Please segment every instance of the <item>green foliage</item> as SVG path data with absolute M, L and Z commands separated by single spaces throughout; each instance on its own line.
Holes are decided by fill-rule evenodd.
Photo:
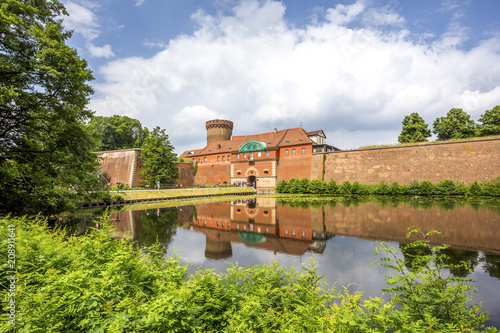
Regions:
M 350 182 L 349 181 L 345 181 L 340 185 L 338 193 L 342 195 L 351 195 L 351 188 L 352 186 Z
M 309 193 L 309 179 L 307 178 L 302 178 L 298 183 L 298 189 L 299 193 Z
M 479 128 L 479 136 L 500 135 L 500 105 L 496 105 L 493 109 L 485 111 L 485 113 L 478 119 L 481 124 Z
M 461 109 L 455 108 L 449 111 L 445 117 L 441 117 L 436 119 L 433 124 L 433 133 L 438 135 L 438 140 L 459 139 L 464 138 L 468 138 L 476 136 L 476 126 L 475 122 L 471 119 L 469 115 Z
M 145 136 L 147 130 L 143 129 L 142 125 L 139 120 L 127 117 L 127 116 L 114 115 L 110 117 L 97 116 L 91 119 L 88 126 L 93 129 L 99 136 L 100 141 L 99 150 L 105 151 L 140 147 Z
M 328 182 L 327 189 L 327 193 L 331 195 L 336 195 L 339 189 L 339 188 L 335 180 L 333 179 L 332 179 Z
M 386 195 L 391 194 L 391 189 L 388 184 L 384 181 L 382 181 L 378 184 L 377 184 L 373 190 L 373 194 L 382 195 Z M 394 191 L 394 188 L 393 189 Z
M 422 142 L 428 141 L 426 139 L 432 135 L 428 127 L 424 120 L 418 113 L 414 112 L 404 118 L 402 122 L 403 126 L 402 130 L 397 140 L 401 143 Z
M 197 176 L 196 175 L 198 171 L 198 166 L 199 168 L 198 163 L 198 162 L 197 160 L 194 164 L 193 169 L 193 176 Z
M 382 266 L 394 270 L 396 275 L 386 275 L 386 282 L 391 286 L 383 290 L 393 294 L 392 302 L 398 307 L 398 311 L 390 314 L 392 330 L 414 332 L 418 331 L 435 332 L 466 331 L 479 330 L 484 328 L 484 322 L 488 319 L 488 315 L 480 312 L 479 304 L 469 305 L 468 302 L 473 299 L 472 295 L 476 290 L 470 284 L 473 280 L 464 278 L 453 276 L 450 271 L 463 269 L 470 270 L 466 262 L 450 263 L 450 259 L 445 253 L 448 245 L 431 246 L 429 238 L 435 234 L 443 236 L 435 231 L 424 233 L 419 229 L 413 229 L 408 233 L 407 238 L 415 234 L 423 238 L 401 247 L 405 258 L 400 258 L 394 248 L 386 246 L 383 242 L 379 245 L 376 253 L 383 252 L 387 255 L 376 263 Z
M 178 177 L 178 169 L 176 163 L 176 156 L 173 151 L 173 147 L 170 143 L 169 138 L 164 129 L 157 127 L 151 132 L 149 132 L 143 142 L 141 152 L 141 156 L 143 164 L 143 170 L 141 174 L 144 184 L 155 184 L 158 182 L 168 184 L 172 184 Z
M 278 193 L 289 193 L 285 191 L 288 189 L 287 188 L 287 181 L 285 180 L 280 180 L 277 184 L 275 188 L 275 191 Z
M 327 189 L 327 184 L 324 182 L 318 179 L 314 179 L 309 183 L 308 192 L 308 193 L 317 194 L 322 194 L 326 193 Z
M 471 280 L 442 275 L 447 269 L 459 272 L 466 264 L 455 264 L 445 246 L 431 248 L 426 240 L 407 245 L 403 249 L 412 262 L 410 267 L 407 259 L 399 259 L 392 248 L 388 248 L 382 243 L 378 248 L 392 257 L 379 260 L 382 266 L 395 269 L 397 274 L 387 278 L 393 298 L 386 304 L 379 297 L 363 300 L 363 293 L 351 294 L 347 291 L 327 290 L 314 260 L 300 271 L 293 268 L 285 268 L 275 262 L 266 265 L 244 268 L 234 265 L 224 273 L 215 273 L 211 270 L 202 270 L 186 277 L 186 268 L 177 257 L 164 257 L 165 249 L 158 241 L 142 249 L 125 239 L 112 239 L 113 229 L 108 226 L 108 217 L 104 216 L 99 223 L 99 229 L 90 230 L 84 236 L 68 238 L 64 230 L 50 230 L 43 219 L 0 218 L 0 252 L 7 253 L 7 225 L 15 225 L 16 239 L 16 307 L 21 315 L 13 328 L 6 320 L 0 322 L 1 331 L 66 332 L 392 332 L 449 332 L 481 330 L 488 314 L 479 312 L 479 306 L 467 304 L 474 289 L 470 284 Z M 8 280 L 4 279 L 0 284 L 3 293 L 7 290 Z M 151 237 L 155 232 L 154 224 L 163 222 L 151 219 Z M 8 271 L 6 259 L 0 265 L 2 272 Z M 172 236 L 163 239 L 168 243 Z
M 75 202 L 95 196 L 99 181 L 96 176 L 99 164 L 94 153 L 97 143 L 96 135 L 84 125 L 94 114 L 85 108 L 89 98 L 93 91 L 87 82 L 93 79 L 85 61 L 79 58 L 76 51 L 64 44 L 71 34 L 63 29 L 61 16 L 68 14 L 60 1 L 30 1 L 11 0 L 0 2 L 0 125 L 0 199 L 2 211 L 22 214 L 43 212 L 48 215 L 56 212 L 76 208 Z

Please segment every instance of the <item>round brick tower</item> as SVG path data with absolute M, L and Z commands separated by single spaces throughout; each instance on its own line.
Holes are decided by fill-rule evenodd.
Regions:
M 206 122 L 207 138 L 207 144 L 215 141 L 219 141 L 230 140 L 232 135 L 233 121 L 216 119 L 217 120 L 211 120 Z

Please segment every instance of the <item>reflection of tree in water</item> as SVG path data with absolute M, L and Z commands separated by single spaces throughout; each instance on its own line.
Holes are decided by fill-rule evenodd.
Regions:
M 171 243 L 176 233 L 177 222 L 179 217 L 179 210 L 175 207 L 169 207 L 171 208 L 154 209 L 141 212 L 137 217 L 137 222 L 141 225 L 139 234 L 137 240 L 140 245 L 150 245 L 155 242 L 157 238 L 160 243 L 166 247 Z
M 459 263 L 464 262 L 468 264 L 472 270 L 478 265 L 479 261 L 478 252 L 469 250 L 453 248 L 447 248 L 436 253 L 439 255 L 445 254 L 448 258 L 444 262 L 445 264 L 452 265 L 458 265 L 449 271 L 456 277 L 466 277 L 471 272 Z M 430 248 L 426 246 L 416 247 L 417 246 L 407 247 L 407 243 L 400 243 L 400 248 L 406 261 L 406 267 L 410 269 L 415 268 L 414 258 L 417 256 L 428 255 L 432 254 Z
M 477 251 L 467 250 L 463 249 L 450 248 L 440 251 L 440 253 L 445 254 L 448 258 L 445 262 L 447 264 L 451 264 L 458 265 L 461 261 L 465 262 L 469 265 L 472 270 L 476 267 L 479 262 L 478 253 Z M 471 272 L 462 266 L 451 270 L 452 274 L 457 277 L 465 277 Z
M 485 271 L 490 274 L 489 275 L 493 277 L 500 278 L 500 255 L 496 254 L 488 253 L 484 253 L 484 257 L 480 259 L 482 260 L 480 261 L 484 261 L 485 267 Z

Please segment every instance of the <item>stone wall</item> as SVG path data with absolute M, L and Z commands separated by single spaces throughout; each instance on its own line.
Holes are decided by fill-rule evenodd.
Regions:
M 322 174 L 324 169 L 324 181 L 335 179 L 339 184 L 346 180 L 351 182 L 356 181 L 367 184 L 376 184 L 383 180 L 389 183 L 395 181 L 401 184 L 409 184 L 414 181 L 428 180 L 434 183 L 447 179 L 464 182 L 466 184 L 476 181 L 487 181 L 500 177 L 500 139 L 484 139 L 467 141 L 382 148 L 333 152 L 327 153 L 323 168 L 323 154 L 313 154 L 310 179 L 322 179 Z M 281 176 L 280 179 L 289 179 Z
M 142 186 L 142 178 L 140 175 L 142 168 L 141 152 L 140 148 L 129 149 L 97 152 L 102 159 L 100 172 L 105 174 L 105 171 L 110 178 L 110 183 L 113 187 L 117 183 L 123 183 L 130 187 Z M 184 187 L 193 187 L 194 183 L 193 168 L 193 163 L 182 162 L 177 164 L 178 166 L 179 177 L 175 183 Z
M 194 184 L 199 185 L 214 185 L 218 183 L 223 184 L 230 184 L 231 165 L 230 162 L 220 162 L 215 164 L 207 163 L 200 163 L 198 166 L 198 171 L 196 175 L 194 180 Z

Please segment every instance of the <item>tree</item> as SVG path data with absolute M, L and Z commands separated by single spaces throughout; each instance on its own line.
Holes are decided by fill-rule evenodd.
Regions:
M 169 138 L 164 129 L 157 127 L 152 130 L 152 132 L 146 131 L 147 134 L 141 148 L 141 156 L 143 167 L 141 174 L 144 184 L 156 184 L 157 182 L 171 184 L 178 178 L 178 169 L 176 163 L 176 156 L 173 151 L 173 147 L 170 143 Z
M 97 172 L 99 165 L 95 151 L 97 141 L 95 135 L 84 125 L 94 114 L 85 108 L 89 97 L 93 92 L 87 82 L 94 79 L 85 61 L 79 58 L 76 51 L 64 43 L 72 34 L 63 30 L 61 15 L 67 15 L 63 4 L 56 0 L 10 0 L 1 2 L 0 9 L 0 198 L 0 210 L 15 213 L 36 213 L 42 211 L 47 214 L 75 207 L 75 200 L 81 200 L 83 196 L 92 194 L 98 183 Z
M 127 117 L 127 116 L 114 115 L 110 117 L 104 117 L 100 116 L 92 118 L 88 125 L 98 133 L 101 143 L 99 150 L 115 150 L 140 147 L 145 134 L 145 133 L 139 120 Z
M 398 138 L 399 143 L 422 142 L 427 141 L 427 138 L 431 136 L 431 132 L 428 128 L 428 124 L 425 123 L 424 119 L 420 117 L 418 113 L 414 112 L 406 116 L 402 122 L 403 127 L 401 133 Z
M 497 105 L 492 109 L 485 112 L 479 119 L 479 121 L 481 124 L 479 128 L 479 135 L 481 136 L 496 135 L 500 135 L 500 105 Z
M 474 121 L 470 119 L 470 115 L 469 115 L 461 109 L 457 108 L 453 108 L 447 113 L 446 117 L 441 117 L 436 119 L 433 124 L 433 133 L 438 135 L 438 140 L 456 139 L 474 137 L 476 134 L 476 125 Z

